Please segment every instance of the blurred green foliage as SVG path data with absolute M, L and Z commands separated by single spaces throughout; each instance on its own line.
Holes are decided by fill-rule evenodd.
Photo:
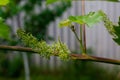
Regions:
M 57 4 L 52 6 L 53 9 L 50 9 L 48 5 L 43 11 L 42 9 L 37 11 L 37 14 L 35 11 L 36 6 L 40 9 L 42 6 L 42 0 L 31 0 L 29 1 L 25 4 L 23 8 L 25 12 L 27 15 L 25 15 L 24 20 L 25 20 L 24 24 L 25 24 L 24 26 L 26 31 L 29 32 L 31 32 L 33 35 L 34 36 L 38 38 L 40 40 L 46 40 L 44 39 L 49 37 L 46 37 L 47 26 L 50 22 L 55 20 L 55 18 L 61 16 L 64 11 L 69 7 L 71 6 L 71 2 L 67 3 L 69 2 L 61 2 Z
M 5 20 L 12 17 L 13 16 L 17 14 L 21 11 L 21 8 L 19 4 L 20 2 L 20 0 L 11 0 L 7 6 L 0 7 L 0 16 Z
M 23 62 L 21 58 L 21 56 L 17 56 L 15 57 L 11 60 L 9 60 L 9 57 L 4 54 L 5 52 L 8 53 L 5 51 L 1 51 L 0 56 L 0 76 L 7 77 L 16 77 L 20 76 L 21 73 L 23 69 Z
M 115 70 L 110 72 L 108 71 L 106 70 L 108 69 L 104 69 L 96 64 L 94 64 L 90 62 L 74 61 L 76 62 L 71 62 L 67 64 L 69 66 L 64 67 L 62 66 L 58 68 L 53 70 L 47 69 L 45 70 L 41 67 L 30 67 L 31 74 L 30 75 L 31 80 L 120 80 L 118 77 L 117 79 L 117 73 L 115 73 Z M 17 78 L 12 77 L 14 78 L 7 77 L 9 78 L 4 78 L 1 80 L 24 80 L 24 76 L 23 75 L 25 74 L 22 74 L 22 76 L 18 78 Z
M 19 0 L 13 0 L 15 1 L 11 0 L 10 1 L 8 0 L 3 0 L 0 2 L 6 2 L 4 3 L 8 5 L 2 6 L 0 6 L 0 39 L 10 40 L 10 34 L 11 34 L 10 30 L 11 30 L 9 25 L 8 25 L 4 22 L 9 18 L 17 14 L 20 10 L 21 9 L 17 6 L 15 5 L 17 4 Z
M 69 7 L 71 6 L 71 3 L 69 2 L 70 3 L 66 2 L 60 2 L 60 3 L 53 6 L 52 5 L 53 9 L 49 9 L 48 6 L 44 9 L 41 9 L 42 5 L 42 2 L 44 1 L 40 0 L 33 0 L 23 1 L 24 3 L 25 4 L 21 5 L 22 0 L 12 0 L 8 5 L 4 7 L 0 7 L 0 17 L 1 15 L 4 20 L 5 20 L 19 14 L 20 12 L 24 12 L 25 14 L 23 24 L 24 22 L 23 26 L 27 32 L 31 32 L 34 36 L 41 40 L 45 40 L 46 36 L 47 26 L 50 22 L 55 20 L 55 18 L 61 16 L 64 11 Z M 37 10 L 37 14 L 35 10 L 36 10 L 38 7 L 39 9 Z M 19 24 L 18 27 L 20 27 Z
M 36 66 L 32 64 L 34 63 L 30 63 L 30 79 L 33 80 L 120 80 L 120 78 L 117 78 L 117 76 L 119 72 L 120 71 L 114 68 L 112 69 L 114 70 L 108 71 L 110 69 L 105 68 L 104 70 L 103 67 L 99 66 L 98 64 L 94 63 L 88 61 L 88 62 L 77 60 L 74 61 L 72 61 L 66 62 L 60 65 L 59 67 L 51 69 L 50 67 L 44 68 L 46 66 Z M 0 59 L 0 80 L 23 80 L 25 79 L 23 65 L 21 64 L 23 64 L 21 60 L 21 58 L 22 57 L 18 56 L 14 59 L 11 61 L 5 60 L 9 58 L 8 57 L 1 54 Z M 91 52 L 93 53 L 90 49 L 88 52 L 90 53 Z

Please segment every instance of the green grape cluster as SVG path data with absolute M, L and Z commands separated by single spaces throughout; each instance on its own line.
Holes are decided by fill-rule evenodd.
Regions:
M 24 46 L 30 46 L 28 47 L 34 48 L 38 42 L 38 40 L 33 36 L 31 36 L 33 35 L 28 33 L 27 35 L 24 30 L 20 29 L 17 31 L 17 35 L 21 38 L 22 42 L 26 45 Z
M 69 59 L 69 54 L 67 53 L 71 53 L 70 52 L 67 46 L 65 45 L 67 44 L 65 44 L 60 41 L 59 42 L 55 42 L 55 43 L 51 45 L 53 52 L 52 50 L 53 54 L 57 54 L 60 58 L 60 59 L 65 60 Z
M 110 22 L 110 20 L 104 12 L 102 12 L 102 13 L 104 24 L 109 33 L 111 34 L 114 41 L 119 45 L 120 45 L 120 19 L 119 17 L 118 25 L 113 24 L 111 20 Z
M 48 45 L 45 41 L 38 41 L 37 38 L 33 37 L 35 36 L 31 36 L 33 35 L 29 33 L 25 33 L 25 31 L 21 29 L 18 29 L 17 33 L 19 37 L 20 37 L 22 41 L 26 46 L 31 47 L 34 51 L 38 53 L 42 56 L 48 58 L 50 58 L 50 56 L 55 55 L 59 56 L 60 58 L 60 59 L 64 60 L 68 60 L 69 58 L 69 54 L 70 52 L 67 46 L 63 43 L 61 41 L 53 43 L 52 45 Z
M 117 37 L 115 33 L 114 27 L 112 21 L 110 21 L 110 20 L 105 13 L 101 11 L 103 17 L 103 21 L 105 26 L 108 31 L 113 37 L 114 38 L 116 38 Z
M 45 41 L 42 41 L 38 42 L 36 45 L 35 43 L 35 48 L 34 46 L 33 50 L 38 53 L 42 56 L 47 58 L 51 58 L 50 57 L 52 54 L 52 49 L 50 45 L 48 45 Z
M 113 39 L 119 46 L 120 44 L 120 16 L 119 18 L 118 25 L 114 25 L 115 34 L 118 36 Z

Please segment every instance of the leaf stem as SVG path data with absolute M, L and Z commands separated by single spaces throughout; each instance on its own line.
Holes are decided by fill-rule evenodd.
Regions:
M 82 43 L 82 39 L 79 39 L 79 38 L 76 32 L 74 32 L 75 35 L 80 44 L 80 48 L 81 48 L 83 54 L 84 51 Z
M 80 36 L 82 47 L 83 45 L 83 29 L 81 25 L 80 27 Z M 82 49 L 82 54 L 84 54 L 84 52 L 85 52 L 83 48 L 79 48 Z
M 84 52 L 84 50 L 82 42 L 82 38 L 79 38 L 77 33 L 76 32 L 75 28 L 72 24 L 70 28 L 74 34 L 76 38 L 79 42 L 80 44 L 80 48 L 82 51 L 83 54 Z M 81 36 L 80 35 L 80 37 L 81 37 Z

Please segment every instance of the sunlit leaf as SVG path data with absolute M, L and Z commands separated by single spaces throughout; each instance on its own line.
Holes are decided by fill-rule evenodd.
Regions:
M 102 20 L 102 16 L 100 11 L 96 12 L 90 12 L 89 14 L 82 16 L 70 16 L 68 19 L 72 22 L 74 22 L 80 24 L 87 24 L 88 26 L 92 26 L 97 23 L 101 21 Z
M 85 22 L 88 26 L 92 26 L 97 23 L 101 21 L 102 20 L 102 16 L 100 11 L 97 12 L 93 13 L 95 12 L 90 13 L 83 18 L 83 22 Z
M 69 19 L 71 22 L 75 22 L 79 24 L 84 24 L 83 17 L 84 16 L 69 16 Z
M 5 39 L 9 39 L 9 35 L 10 31 L 9 27 L 7 25 L 0 21 L 0 38 Z
M 0 22 L 4 21 L 3 20 L 1 16 L 0 18 Z
M 9 0 L 0 0 L 0 6 L 3 6 L 8 4 L 9 2 Z
M 47 5 L 50 4 L 54 3 L 60 0 L 47 0 L 46 3 Z
M 58 1 L 67 2 L 71 2 L 73 0 L 47 0 L 46 2 L 47 6 L 48 4 L 52 4 Z
M 62 27 L 60 28 L 70 26 L 72 24 L 70 20 L 69 19 L 65 19 L 67 20 L 64 20 L 59 23 L 59 27 Z

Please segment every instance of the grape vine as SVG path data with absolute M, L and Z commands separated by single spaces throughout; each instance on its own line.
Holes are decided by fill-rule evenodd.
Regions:
M 84 23 L 88 25 L 89 26 L 91 26 L 97 23 L 98 22 L 103 21 L 105 26 L 109 33 L 113 36 L 113 40 L 119 44 L 120 46 L 120 31 L 119 33 L 120 27 L 120 18 L 118 23 L 119 25 L 117 26 L 116 27 L 103 11 L 99 11 L 97 12 L 91 12 L 87 15 L 79 16 L 70 16 L 68 19 L 61 21 L 59 25 L 61 26 L 59 27 L 67 26 L 73 31 L 76 37 L 80 43 L 81 45 L 81 50 L 83 49 L 81 41 L 77 34 L 73 24 L 73 22 L 80 24 L 83 24 Z M 48 58 L 50 58 L 51 55 L 55 55 L 59 56 L 62 60 L 66 60 L 69 59 L 69 54 L 70 52 L 66 45 L 67 44 L 62 43 L 59 39 L 59 41 L 52 44 L 53 45 L 49 45 L 44 41 L 38 41 L 37 38 L 35 38 L 32 34 L 28 33 L 27 34 L 24 30 L 20 29 L 17 32 L 18 35 L 22 40 L 25 45 L 32 48 L 34 51 L 38 53 L 42 56 Z M 90 20 L 92 19 L 93 21 Z M 72 26 L 74 27 L 71 27 Z

